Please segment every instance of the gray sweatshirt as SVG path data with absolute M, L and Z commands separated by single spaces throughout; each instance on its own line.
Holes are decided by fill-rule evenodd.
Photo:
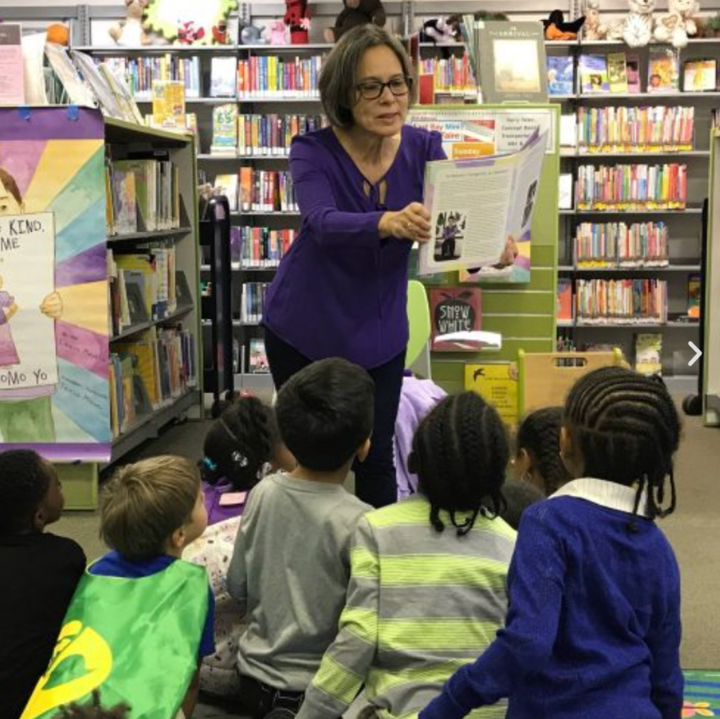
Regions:
M 252 491 L 240 525 L 228 574 L 228 591 L 239 602 L 249 627 L 239 641 L 238 666 L 240 672 L 279 689 L 304 691 L 320 665 L 323 654 L 337 634 L 339 617 L 344 605 L 350 573 L 350 549 L 352 536 L 359 519 L 372 508 L 347 492 L 342 486 L 302 480 L 280 473 L 264 478 Z

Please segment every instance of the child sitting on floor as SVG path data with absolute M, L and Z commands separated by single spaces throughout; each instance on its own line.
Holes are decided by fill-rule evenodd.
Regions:
M 364 515 L 353 540 L 351 579 L 339 631 L 309 689 L 298 719 L 335 719 L 343 714 L 363 684 L 369 705 L 362 717 L 409 718 L 438 694 L 453 669 L 473 661 L 492 641 L 496 631 L 502 626 L 507 608 L 506 577 L 515 541 L 515 533 L 498 515 L 503 503 L 501 491 L 509 454 L 503 424 L 496 411 L 475 393 L 468 392 L 443 399 L 421 423 L 413 439 L 409 465 L 419 478 L 419 494 L 395 504 Z M 497 707 L 482 716 L 505 717 L 505 707 Z
M 205 457 L 202 463 L 203 486 L 210 527 L 182 554 L 185 560 L 206 567 L 215 600 L 215 634 L 216 652 L 203 660 L 200 673 L 200 691 L 216 697 L 229 697 L 238 694 L 237 661 L 238 639 L 245 626 L 238 614 L 237 605 L 227 591 L 227 574 L 248 493 L 267 472 L 281 470 L 292 471 L 297 463 L 280 439 L 274 410 L 253 396 L 239 396 L 211 427 L 206 436 L 204 446 Z
M 47 667 L 68 605 L 85 568 L 86 560 L 83 550 L 72 540 L 44 532 L 45 527 L 59 520 L 65 503 L 57 473 L 52 464 L 31 450 L 10 450 L 0 454 L 0 597 L 0 719 L 18 719 L 36 684 Z
M 616 366 L 591 371 L 577 382 L 567 397 L 560 442 L 562 460 L 574 479 L 548 499 L 527 509 L 522 520 L 508 580 L 510 608 L 506 623 L 491 646 L 475 662 L 460 669 L 447 682 L 441 695 L 420 713 L 420 719 L 459 719 L 477 708 L 509 696 L 509 719 L 576 719 L 580 717 L 630 717 L 648 719 L 678 719 L 683 704 L 683 678 L 679 663 L 680 625 L 680 577 L 674 553 L 654 520 L 672 513 L 676 500 L 672 458 L 679 446 L 680 422 L 673 400 L 662 382 Z M 662 509 L 668 478 L 670 493 L 669 507 Z
M 71 683 L 85 691 L 72 697 L 83 703 L 89 703 L 94 689 L 100 689 L 104 705 L 111 705 L 126 701 L 132 704 L 133 716 L 173 719 L 180 711 L 189 719 L 196 702 L 199 659 L 214 652 L 213 629 L 213 599 L 204 569 L 180 560 L 183 549 L 202 534 L 207 522 L 198 469 L 187 459 L 162 455 L 122 467 L 113 476 L 104 493 L 101 511 L 101 536 L 113 550 L 92 565 L 81 580 L 70 605 L 48 672 L 41 679 L 26 709 L 26 715 L 41 719 L 51 715 L 58 705 L 48 706 L 47 688 Z
M 342 486 L 354 459 L 364 460 L 369 450 L 374 408 L 374 383 L 365 370 L 342 359 L 327 359 L 310 364 L 291 378 L 279 391 L 275 413 L 284 443 L 299 463 L 292 472 L 269 475 L 252 490 L 240 527 L 228 576 L 228 589 L 246 613 L 248 626 L 239 643 L 238 661 L 241 699 L 247 712 L 258 719 L 277 707 L 293 716 L 302 702 L 304 691 L 319 665 L 323 654 L 334 638 L 349 579 L 351 537 L 358 520 L 370 507 L 348 493 Z
M 571 479 L 571 478 L 560 457 L 560 448 L 559 441 L 563 410 L 561 407 L 549 407 L 534 411 L 525 417 L 518 430 L 516 437 L 516 455 L 513 461 L 517 480 L 528 482 L 538 488 L 546 497 L 551 495 Z

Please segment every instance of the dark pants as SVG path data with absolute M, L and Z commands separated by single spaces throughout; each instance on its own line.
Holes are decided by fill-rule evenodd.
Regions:
M 253 678 L 240 674 L 239 679 L 239 689 L 241 708 L 244 712 L 249 714 L 254 719 L 262 719 L 274 709 L 288 709 L 288 714 L 293 716 L 299 712 L 304 698 L 304 692 L 286 691 L 275 689 Z
M 393 447 L 394 432 L 403 380 L 405 360 L 405 350 L 389 362 L 367 371 L 375 383 L 375 399 L 374 422 L 370 452 L 364 462 L 356 461 L 353 466 L 356 479 L 356 495 L 363 501 L 375 507 L 381 507 L 397 501 L 397 489 Z M 275 386 L 279 390 L 290 377 L 313 361 L 307 358 L 275 335 L 266 326 L 265 331 L 265 344 L 268 359 Z

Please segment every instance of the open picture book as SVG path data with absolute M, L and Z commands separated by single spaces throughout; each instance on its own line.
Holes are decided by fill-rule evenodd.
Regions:
M 464 160 L 442 160 L 427 163 L 425 174 L 425 205 L 431 213 L 431 240 L 420 245 L 418 274 L 422 276 L 439 272 L 458 270 L 470 270 L 480 267 L 495 267 L 512 266 L 517 252 L 517 242 L 529 233 L 537 197 L 548 133 L 536 130 L 518 151 Z

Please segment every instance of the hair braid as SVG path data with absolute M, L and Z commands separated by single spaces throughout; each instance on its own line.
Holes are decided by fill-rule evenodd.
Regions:
M 680 420 L 672 400 L 662 380 L 643 376 L 624 368 L 606 367 L 587 374 L 578 381 L 569 393 L 565 410 L 565 418 L 583 459 L 585 475 L 629 485 L 638 483 L 634 514 L 640 510 L 641 496 L 646 495 L 645 513 L 652 519 L 669 515 L 676 508 L 676 492 L 672 458 L 679 445 L 680 433 Z M 671 498 L 669 507 L 662 509 L 665 499 L 665 480 L 670 477 Z
M 504 428 L 497 412 L 474 393 L 467 392 L 443 399 L 423 420 L 415 433 L 409 465 L 411 471 L 418 474 L 420 488 L 430 502 L 430 521 L 437 531 L 443 531 L 444 524 L 440 516 L 441 510 L 447 512 L 453 525 L 461 537 L 472 529 L 480 512 L 492 517 L 497 516 L 504 502 L 501 491 L 508 459 L 508 451 Z M 459 512 L 471 514 L 461 521 L 456 517 Z

